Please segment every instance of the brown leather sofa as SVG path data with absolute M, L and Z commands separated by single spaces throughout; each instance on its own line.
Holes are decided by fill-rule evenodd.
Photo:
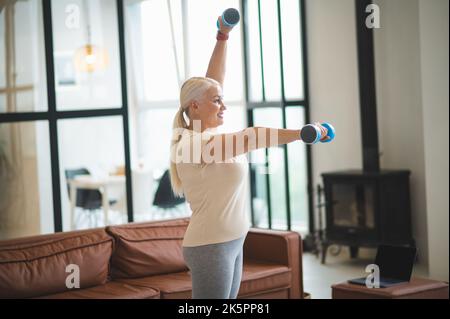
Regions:
M 186 299 L 191 297 L 191 278 L 183 259 L 181 244 L 189 219 L 174 219 L 166 221 L 130 224 L 97 229 L 36 236 L 12 240 L 0 241 L 0 298 L 121 298 Z M 302 269 L 302 249 L 300 237 L 296 232 L 250 229 L 244 245 L 244 270 L 238 298 L 303 298 Z M 66 282 L 73 283 L 71 279 L 75 273 L 67 266 L 72 264 L 78 265 L 80 282 L 80 288 L 67 288 Z

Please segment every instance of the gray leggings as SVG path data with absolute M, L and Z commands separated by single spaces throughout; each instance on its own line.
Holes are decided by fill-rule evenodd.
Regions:
M 243 263 L 243 245 L 245 236 L 238 239 L 222 243 L 205 245 L 193 247 L 183 247 L 183 252 L 184 258 L 190 270 L 192 278 L 192 299 L 236 299 L 238 294 L 241 280 Z

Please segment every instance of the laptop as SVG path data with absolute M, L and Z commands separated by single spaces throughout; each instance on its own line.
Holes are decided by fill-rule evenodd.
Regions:
M 375 264 L 379 267 L 380 283 L 380 288 L 385 288 L 411 281 L 410 280 L 417 251 L 415 247 L 380 245 L 378 248 L 374 264 Z M 366 285 L 366 277 L 359 278 L 348 280 L 349 283 L 361 285 Z

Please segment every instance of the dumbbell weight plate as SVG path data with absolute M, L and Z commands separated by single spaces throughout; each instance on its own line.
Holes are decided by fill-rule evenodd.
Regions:
M 233 8 L 229 8 L 223 12 L 222 17 L 223 25 L 227 27 L 234 27 L 240 20 L 240 16 L 239 11 Z M 220 24 L 218 20 L 217 21 L 217 28 L 220 29 Z
M 225 25 L 230 26 L 234 26 L 238 23 L 240 19 L 240 16 L 239 11 L 233 8 L 230 8 L 226 10 L 225 11 L 222 16 Z
M 304 143 L 308 144 L 312 144 L 317 143 L 320 139 L 321 133 L 318 127 L 314 125 L 308 124 L 301 129 L 301 138 Z

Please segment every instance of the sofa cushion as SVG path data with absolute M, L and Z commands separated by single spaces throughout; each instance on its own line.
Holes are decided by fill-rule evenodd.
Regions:
M 111 281 L 105 284 L 85 289 L 75 289 L 65 292 L 37 298 L 40 299 L 159 299 L 160 294 L 158 290 L 152 288 L 139 286 L 134 286 L 124 283 Z
M 61 233 L 29 237 L 13 240 L 1 241 L 0 246 L 0 298 L 25 298 L 57 293 L 67 291 L 66 280 L 73 273 L 69 268 L 67 273 L 65 268 L 72 263 L 79 267 L 80 288 L 86 288 L 106 283 L 108 277 L 109 261 L 113 247 L 113 240 L 102 228 L 93 230 Z
M 290 288 L 291 284 L 291 270 L 287 267 L 283 265 L 279 265 L 260 261 L 249 260 L 245 260 L 244 263 L 242 279 L 238 297 L 243 297 L 251 295 L 255 295 L 264 292 L 272 291 L 280 289 Z
M 243 274 L 239 293 L 239 297 L 246 297 L 261 294 L 265 292 L 272 292 L 288 288 L 290 287 L 291 273 L 290 269 L 286 266 L 248 260 L 244 261 Z M 119 279 L 120 282 L 127 283 L 134 286 L 151 287 L 160 290 L 160 299 L 184 299 L 191 298 L 192 292 L 192 288 L 191 277 L 188 271 L 183 272 L 132 279 Z
M 156 289 L 160 291 L 160 299 L 186 299 L 191 298 L 192 293 L 191 292 L 192 289 L 191 278 L 188 271 L 182 272 L 138 278 L 130 279 L 118 279 L 118 281 L 129 284 L 133 286 L 147 287 L 151 287 Z
M 177 219 L 155 222 L 129 224 L 121 226 L 111 226 L 106 229 L 115 239 L 116 247 L 112 257 L 111 270 L 113 278 L 134 278 L 185 271 L 187 267 L 184 260 L 182 252 L 182 242 L 189 220 L 187 219 Z

